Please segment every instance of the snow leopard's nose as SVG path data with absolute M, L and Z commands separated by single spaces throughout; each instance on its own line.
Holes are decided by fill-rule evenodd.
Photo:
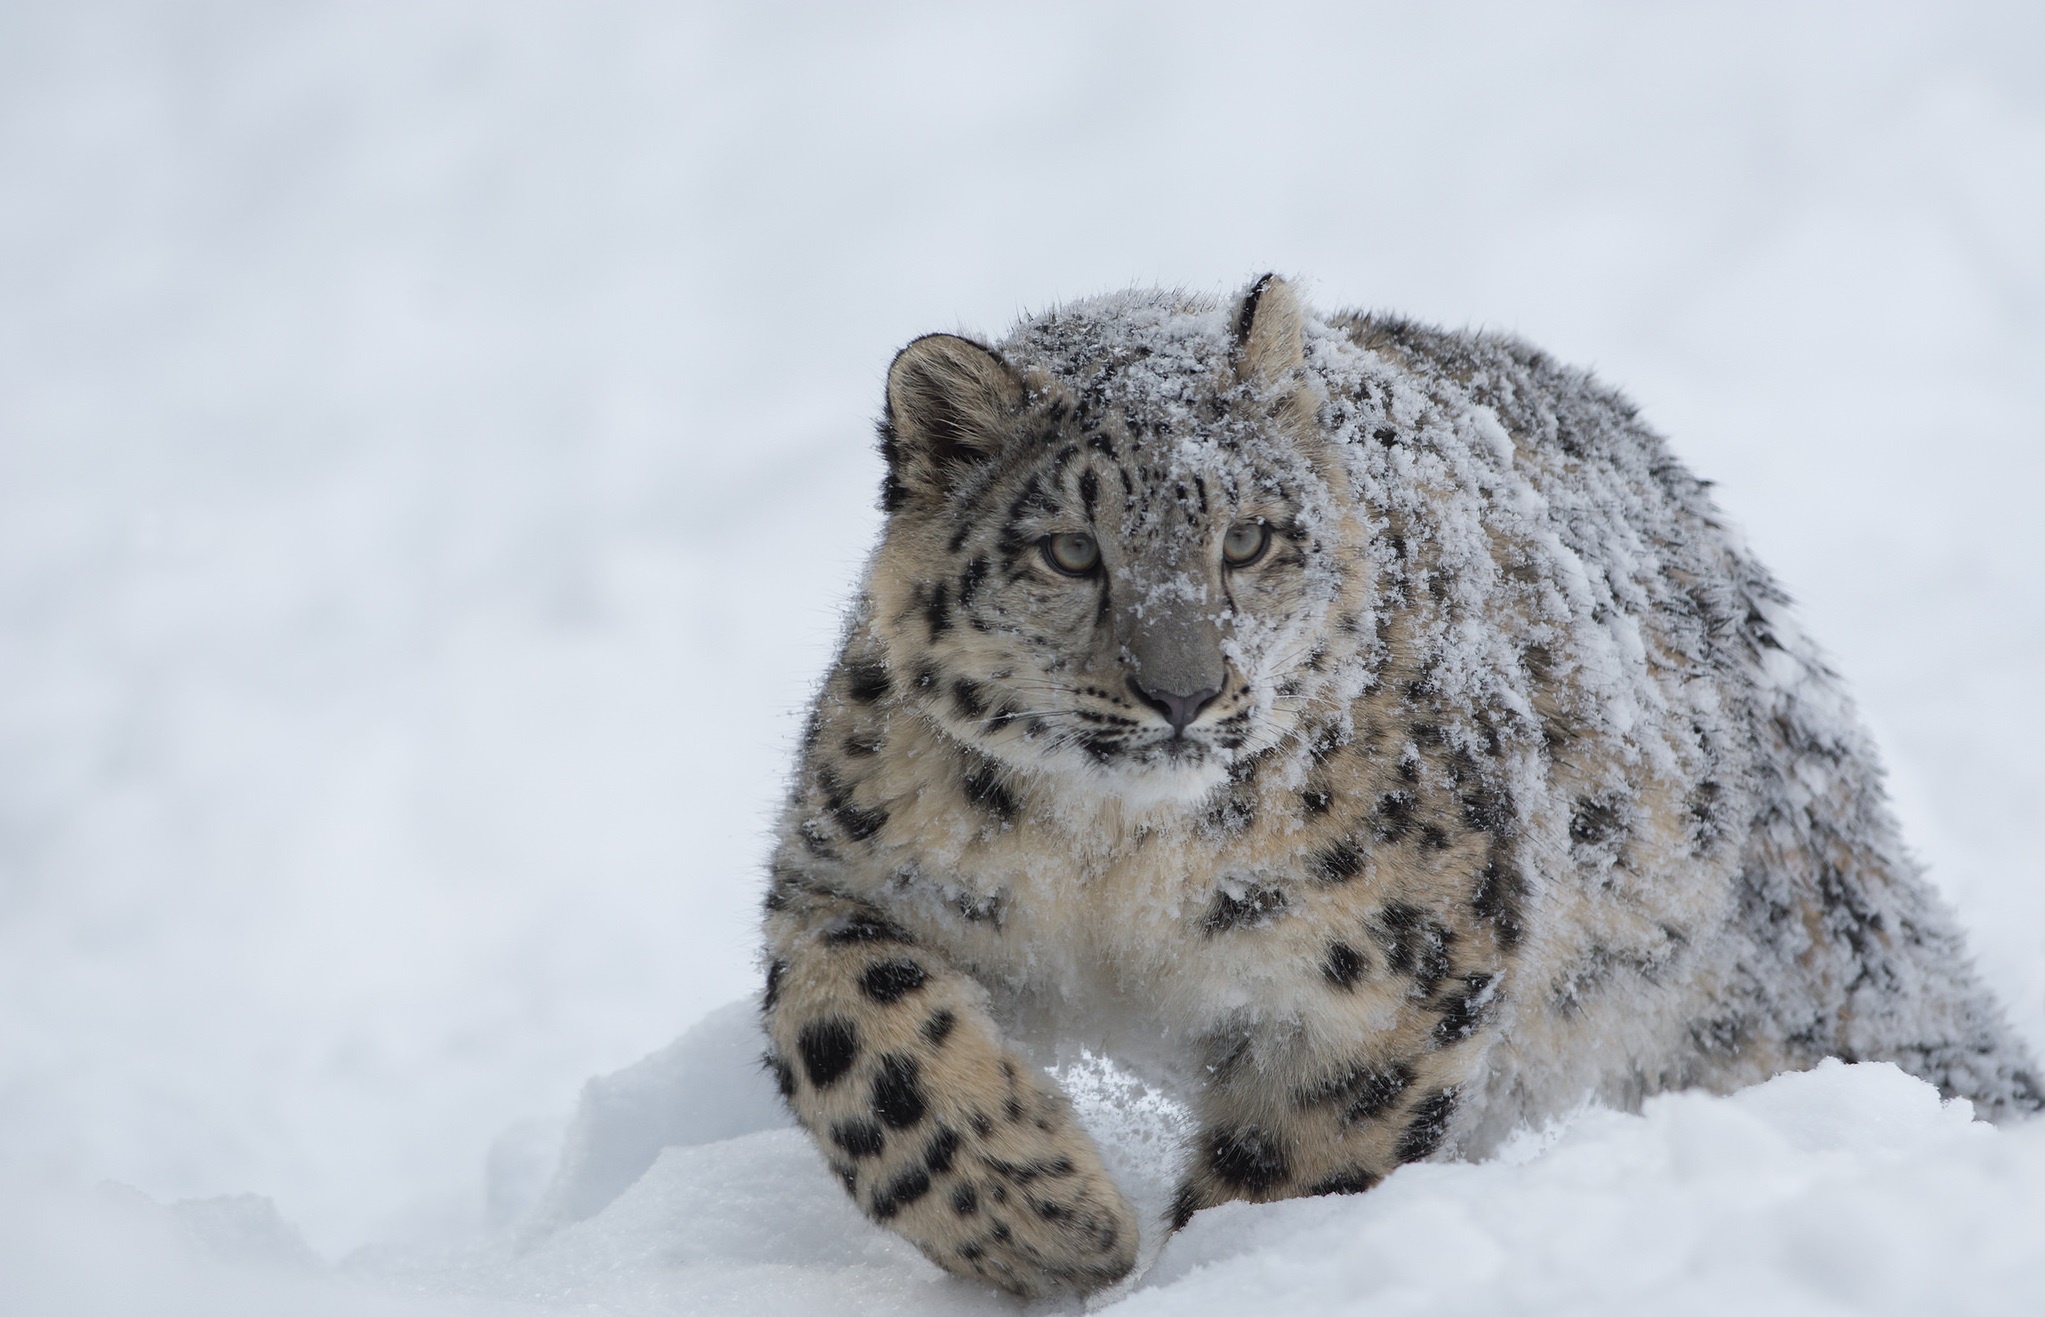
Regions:
M 1111 588 L 1117 592 L 1114 629 L 1127 688 L 1144 704 L 1162 714 L 1178 735 L 1228 686 L 1228 672 L 1223 650 L 1226 623 L 1209 601 L 1220 596 L 1220 583 L 1186 573 L 1147 579 L 1142 573 L 1125 573 L 1120 581 L 1111 576 Z
M 1132 675 L 1128 680 L 1128 687 L 1139 699 L 1164 715 L 1170 723 L 1175 733 L 1182 732 L 1221 692 L 1222 688 L 1218 685 L 1183 694 L 1167 690 L 1148 688 Z

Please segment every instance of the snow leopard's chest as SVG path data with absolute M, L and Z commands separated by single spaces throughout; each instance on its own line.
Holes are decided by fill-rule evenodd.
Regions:
M 1310 740 L 1260 759 L 1256 769 L 1168 821 L 1132 822 L 1115 811 L 1053 819 L 1026 807 L 1000 829 L 981 827 L 965 812 L 936 813 L 882 863 L 904 907 L 918 914 L 917 935 L 941 943 L 984 981 L 1054 1007 L 1060 1016 L 1184 1039 L 1211 1036 L 1250 1019 L 1309 1022 L 1329 1005 L 1329 983 L 1369 963 L 1410 963 L 1422 980 L 1472 913 L 1458 908 L 1473 876 L 1498 863 L 1499 838 L 1509 830 L 1505 802 L 1460 769 L 1432 725 L 1365 702 L 1352 710 L 1354 728 L 1347 738 Z

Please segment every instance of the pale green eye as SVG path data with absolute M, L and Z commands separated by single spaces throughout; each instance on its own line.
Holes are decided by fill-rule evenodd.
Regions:
M 1100 562 L 1099 546 L 1093 536 L 1082 533 L 1063 533 L 1047 537 L 1043 542 L 1043 552 L 1048 562 L 1057 570 L 1069 575 L 1082 576 L 1091 574 Z
M 1222 546 L 1224 559 L 1230 566 L 1243 567 L 1255 562 L 1266 552 L 1270 537 L 1268 527 L 1258 522 L 1241 522 L 1232 527 L 1225 535 Z

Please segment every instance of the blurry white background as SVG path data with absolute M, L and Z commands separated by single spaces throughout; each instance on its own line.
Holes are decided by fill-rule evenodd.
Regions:
M 1315 300 L 1517 332 L 1626 388 L 1746 528 L 1848 676 L 1889 755 L 1905 823 L 2022 1028 L 2045 1047 L 2045 692 L 2045 515 L 2045 9 L 1953 4 L 891 5 L 16 0 L 0 7 L 0 1179 L 18 1191 L 116 1178 L 161 1196 L 265 1192 L 326 1252 L 474 1228 L 485 1147 L 511 1121 L 567 1109 L 584 1077 L 629 1062 L 753 985 L 753 916 L 763 838 L 799 714 L 876 521 L 870 423 L 893 348 L 935 328 L 999 334 L 1016 312 L 1140 281 L 1225 293 L 1269 268 L 1304 278 Z

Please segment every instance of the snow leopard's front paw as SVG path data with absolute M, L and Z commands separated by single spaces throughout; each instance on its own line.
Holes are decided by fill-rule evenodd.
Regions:
M 843 927 L 795 940 L 770 970 L 766 1025 L 775 1050 L 769 1058 L 792 1109 L 814 1137 L 848 1192 L 870 1217 L 905 1236 L 942 1267 L 1028 1296 L 1061 1289 L 1086 1293 L 1123 1277 L 1135 1262 L 1138 1233 L 1134 1213 L 1102 1167 L 1096 1148 L 1048 1079 L 1003 1045 L 974 982 L 871 920 L 847 937 Z

